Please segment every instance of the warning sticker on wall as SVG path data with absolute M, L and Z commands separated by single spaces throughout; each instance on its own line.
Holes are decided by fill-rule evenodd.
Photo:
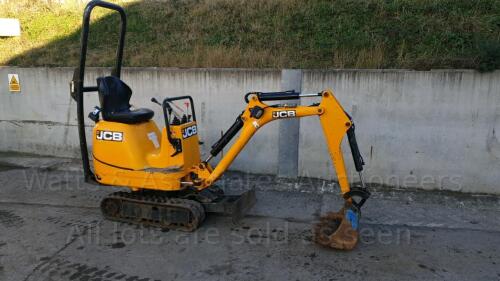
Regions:
M 18 74 L 8 74 L 9 87 L 9 91 L 12 92 L 20 92 L 20 85 L 19 78 Z

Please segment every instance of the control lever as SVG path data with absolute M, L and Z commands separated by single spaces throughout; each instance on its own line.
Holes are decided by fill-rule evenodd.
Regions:
M 92 120 L 97 123 L 98 122 L 100 118 L 100 114 L 101 110 L 98 106 L 95 106 L 93 111 L 89 113 L 88 117 Z
M 171 106 L 167 103 L 166 106 L 169 117 L 170 120 L 171 118 L 172 112 L 175 114 L 173 115 L 177 115 L 175 111 L 173 112 L 173 110 Z M 164 106 L 154 97 L 152 97 L 151 100 L 151 102 L 155 103 L 162 107 Z
M 160 106 L 161 106 L 163 105 L 159 102 L 158 101 L 154 96 L 152 99 L 151 97 L 151 102 L 158 104 Z

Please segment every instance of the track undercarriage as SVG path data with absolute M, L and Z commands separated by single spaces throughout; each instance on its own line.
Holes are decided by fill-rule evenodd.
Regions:
M 212 187 L 199 192 L 190 191 L 184 192 L 163 192 L 143 190 L 139 191 L 125 192 L 121 191 L 110 194 L 101 201 L 101 209 L 103 216 L 107 219 L 122 222 L 157 227 L 163 229 L 170 229 L 190 232 L 196 230 L 200 224 L 205 220 L 206 212 L 223 214 L 232 216 L 234 223 L 243 217 L 246 211 L 252 207 L 255 202 L 255 192 L 251 190 L 239 195 L 224 195 L 223 191 L 216 187 Z

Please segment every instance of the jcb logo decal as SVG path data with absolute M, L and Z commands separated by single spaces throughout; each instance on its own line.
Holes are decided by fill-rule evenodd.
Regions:
M 115 141 L 119 142 L 123 141 L 123 133 L 121 132 L 105 131 L 97 130 L 96 135 L 96 139 L 98 140 L 111 141 Z
M 275 118 L 285 118 L 296 117 L 296 111 L 294 110 L 286 110 L 284 111 L 273 111 L 272 113 L 272 117 Z
M 182 135 L 183 139 L 185 139 L 197 134 L 197 127 L 196 125 L 192 125 L 194 126 L 187 127 L 182 130 Z

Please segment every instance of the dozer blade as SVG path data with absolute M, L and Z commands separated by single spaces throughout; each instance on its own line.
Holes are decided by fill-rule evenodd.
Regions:
M 315 242 L 323 246 L 341 250 L 352 250 L 356 245 L 358 241 L 358 231 L 357 231 L 359 219 L 359 211 L 354 207 L 350 205 L 347 205 L 338 212 L 330 212 L 320 218 L 320 222 L 315 225 L 313 231 Z
M 216 200 L 209 203 L 202 203 L 207 213 L 216 213 L 231 216 L 233 223 L 238 223 L 244 216 L 249 209 L 256 203 L 255 190 L 250 190 L 238 195 L 225 195 L 221 196 Z

